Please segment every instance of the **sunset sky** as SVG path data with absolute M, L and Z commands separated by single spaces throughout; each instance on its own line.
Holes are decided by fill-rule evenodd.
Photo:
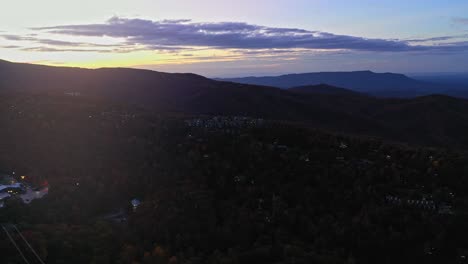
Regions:
M 0 12 L 0 59 L 60 66 L 99 67 L 131 67 L 173 72 L 192 72 L 212 77 L 221 77 L 251 75 L 267 75 L 296 72 L 361 70 L 386 71 L 407 73 L 430 72 L 466 72 L 468 68 L 468 0 L 368 0 L 364 1 L 344 0 L 239 0 L 235 1 L 215 0 L 67 0 L 16 0 L 3 3 Z

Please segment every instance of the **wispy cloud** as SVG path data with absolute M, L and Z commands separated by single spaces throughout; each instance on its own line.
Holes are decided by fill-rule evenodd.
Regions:
M 21 46 L 13 45 L 1 45 L 0 48 L 7 49 L 15 49 L 22 48 Z
M 47 45 L 53 46 L 68 47 L 119 47 L 123 45 L 119 44 L 103 44 L 83 42 L 78 42 L 68 41 L 53 39 L 43 38 L 37 37 L 37 34 L 30 34 L 23 36 L 24 35 L 4 34 L 0 34 L 0 37 L 6 40 L 12 41 L 25 42 L 30 42 Z
M 2 34 L 0 37 L 2 37 L 4 39 L 11 41 L 31 41 L 35 40 L 35 38 L 30 36 L 15 35 L 11 34 Z
M 457 18 L 453 18 L 453 21 L 457 24 L 468 25 L 468 18 L 460 17 L 455 17 Z
M 105 44 L 90 43 L 82 42 L 75 42 L 59 40 L 51 39 L 47 39 L 38 38 L 32 40 L 34 41 L 41 44 L 54 46 L 69 47 L 116 47 L 121 45 Z
M 24 51 L 45 52 L 89 52 L 112 53 L 128 53 L 138 51 L 157 51 L 161 53 L 172 53 L 190 50 L 194 48 L 170 45 L 153 45 L 149 46 L 143 45 L 138 45 L 134 43 L 117 41 L 115 44 L 103 44 L 88 42 L 69 41 L 47 38 L 38 37 L 38 34 L 17 35 L 11 34 L 0 34 L 0 38 L 17 43 L 18 42 L 28 43 L 31 45 L 25 45 L 21 46 L 17 45 L 0 46 L 2 48 L 20 48 Z M 182 22 L 184 20 L 176 20 Z
M 460 34 L 462 35 L 457 35 L 443 36 L 427 38 L 411 39 L 406 39 L 405 41 L 412 43 L 429 42 L 436 42 L 453 40 L 458 39 L 463 39 L 468 38 L 468 34 Z
M 92 49 L 85 49 L 65 48 L 61 48 L 41 47 L 27 47 L 21 49 L 22 51 L 35 52 L 101 52 L 99 53 L 111 52 L 106 50 Z

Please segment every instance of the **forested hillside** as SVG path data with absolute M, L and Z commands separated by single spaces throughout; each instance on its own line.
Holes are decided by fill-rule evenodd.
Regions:
M 5 128 L 0 131 L 0 163 L 3 170 L 48 181 L 50 188 L 48 195 L 27 205 L 16 199 L 9 199 L 0 211 L 0 223 L 16 225 L 46 263 L 369 263 L 462 262 L 468 253 L 468 239 L 463 235 L 467 229 L 468 194 L 466 190 L 467 160 L 465 153 L 386 142 L 376 138 L 349 136 L 305 127 L 298 123 L 246 117 L 225 116 L 169 115 L 126 106 L 109 104 L 77 97 L 19 96 L 1 98 L 1 121 Z M 0 242 L 0 249 L 4 263 L 17 263 L 21 259 L 7 237 Z M 131 199 L 138 199 L 142 203 L 132 208 Z

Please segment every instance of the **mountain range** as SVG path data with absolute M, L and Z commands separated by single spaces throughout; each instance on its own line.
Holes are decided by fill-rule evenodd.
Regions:
M 278 76 L 256 77 L 233 78 L 227 79 L 217 79 L 217 80 L 248 84 L 269 86 L 287 89 L 299 86 L 326 84 L 349 89 L 355 91 L 381 97 L 409 97 L 422 96 L 432 94 L 442 94 L 461 97 L 468 97 L 468 85 L 465 86 L 459 83 L 445 83 L 417 80 L 402 74 L 388 73 L 376 73 L 369 71 L 356 71 L 354 72 L 320 72 L 314 73 L 292 74 Z
M 409 99 L 397 98 L 379 98 L 371 96 L 363 90 L 356 91 L 327 85 L 310 85 L 289 89 L 212 80 L 195 74 L 173 74 L 144 70 L 117 68 L 108 68 L 92 70 L 87 69 L 43 66 L 0 61 L 0 92 L 4 95 L 11 93 L 22 94 L 39 94 L 67 96 L 78 95 L 76 100 L 89 98 L 141 106 L 155 111 L 176 112 L 187 114 L 228 115 L 248 116 L 305 123 L 309 126 L 346 133 L 383 137 L 398 141 L 443 146 L 468 147 L 468 100 L 441 95 L 431 95 Z M 380 77 L 375 77 L 376 91 L 383 91 L 388 84 L 377 85 Z M 403 82 L 409 82 L 405 76 L 395 75 Z M 361 72 L 362 76 L 375 75 L 369 72 Z M 359 79 L 348 77 L 357 82 Z

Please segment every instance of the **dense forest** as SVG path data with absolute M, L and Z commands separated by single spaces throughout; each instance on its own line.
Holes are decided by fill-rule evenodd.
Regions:
M 468 199 L 467 183 L 468 161 L 465 153 L 421 146 L 390 142 L 377 138 L 345 135 L 311 128 L 298 123 L 247 117 L 168 114 L 72 96 L 4 95 L 0 97 L 0 170 L 27 176 L 32 181 L 47 181 L 50 187 L 49 194 L 28 204 L 12 197 L 5 201 L 5 207 L 0 209 L 0 222 L 10 233 L 31 263 L 41 263 L 21 240 L 23 235 L 44 263 L 224 263 L 466 263 L 468 254 Z M 6 234 L 1 233 L 0 250 L 2 263 L 22 263 L 22 259 Z M 142 202 L 132 205 L 132 199 Z

